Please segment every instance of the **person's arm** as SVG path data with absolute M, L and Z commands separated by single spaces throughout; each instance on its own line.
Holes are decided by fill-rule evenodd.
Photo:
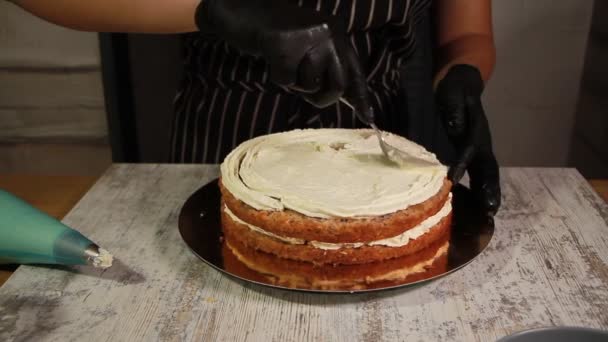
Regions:
M 299 7 L 284 0 L 66 0 L 10 0 L 29 12 L 47 21 L 78 30 L 110 32 L 171 33 L 198 31 L 218 35 L 229 44 L 245 53 L 265 58 L 269 65 L 270 79 L 279 85 L 293 89 L 311 103 L 319 107 L 325 107 L 344 98 L 351 104 L 362 121 L 369 122 L 373 117 L 366 86 L 359 62 L 346 36 L 343 22 L 311 10 Z
M 201 0 L 12 0 L 12 2 L 29 12 L 47 21 L 66 27 L 78 30 L 104 32 L 130 32 L 153 33 L 178 33 L 196 31 L 195 18 L 194 12 Z
M 435 84 L 444 77 L 452 66 L 460 64 L 475 66 L 480 72 L 484 81 L 489 79 L 494 68 L 496 56 L 492 29 L 491 0 L 437 0 L 435 10 L 437 37 L 436 36 L 438 62 L 435 79 Z
M 492 33 L 491 0 L 437 0 L 436 14 L 438 50 L 438 66 L 435 78 L 435 96 L 437 112 L 458 155 L 451 165 L 448 175 L 454 183 L 458 183 L 466 171 L 470 177 L 470 187 L 482 210 L 487 216 L 493 216 L 501 205 L 500 171 L 493 150 L 490 127 L 481 100 L 485 82 L 489 79 L 495 64 L 495 50 Z

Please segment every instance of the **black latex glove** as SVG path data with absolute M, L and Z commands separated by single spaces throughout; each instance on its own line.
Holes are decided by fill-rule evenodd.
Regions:
M 264 58 L 269 64 L 270 78 L 273 82 L 301 93 L 304 98 L 317 107 L 324 107 L 334 103 L 344 96 L 361 111 L 370 112 L 366 92 L 367 87 L 358 59 L 346 35 L 345 24 L 336 17 L 327 16 L 319 12 L 289 4 L 284 0 L 203 0 L 197 9 L 195 20 L 201 32 L 213 34 L 224 40 L 229 44 L 247 54 Z
M 499 182 L 499 168 L 493 151 L 490 131 L 487 119 L 480 99 L 484 85 L 481 75 L 478 69 L 469 65 L 457 65 L 450 68 L 446 76 L 439 82 L 436 93 L 437 108 L 447 130 L 448 135 L 458 154 L 457 161 L 450 167 L 449 178 L 456 184 L 460 181 L 465 171 L 469 172 L 471 189 L 482 208 L 492 217 L 497 211 L 501 202 L 501 192 Z

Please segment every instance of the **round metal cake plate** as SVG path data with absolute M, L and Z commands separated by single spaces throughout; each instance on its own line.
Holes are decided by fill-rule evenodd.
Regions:
M 550 327 L 532 329 L 519 332 L 503 337 L 496 342 L 569 342 L 574 341 L 597 342 L 604 342 L 608 341 L 608 331 L 593 328 L 560 326 Z
M 455 271 L 465 266 L 474 260 L 488 245 L 494 233 L 494 223 L 486 217 L 473 205 L 474 201 L 471 193 L 466 187 L 459 185 L 453 189 L 453 210 L 452 229 L 448 253 L 447 268 L 443 273 L 424 279 L 385 287 L 351 290 L 328 290 L 291 288 L 248 278 L 247 274 L 236 274 L 231 272 L 224 267 L 222 251 L 222 233 L 220 219 L 220 201 L 221 197 L 217 178 L 202 187 L 190 196 L 181 209 L 178 225 L 181 236 L 193 253 L 210 266 L 223 273 L 243 281 L 279 289 L 308 292 L 325 293 L 365 293 L 417 285 L 439 278 Z

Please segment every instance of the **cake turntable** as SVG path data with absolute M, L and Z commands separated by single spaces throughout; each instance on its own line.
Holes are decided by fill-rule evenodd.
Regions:
M 422 284 L 454 272 L 472 262 L 488 245 L 494 232 L 493 221 L 480 214 L 474 203 L 470 190 L 460 184 L 453 188 L 453 219 L 448 251 L 445 257 L 438 260 L 421 272 L 413 273 L 403 279 L 371 283 L 359 282 L 354 286 L 337 288 L 312 286 L 307 286 L 306 276 L 317 277 L 330 274 L 357 275 L 356 279 L 369 277 L 380 268 L 397 267 L 408 262 L 407 257 L 371 265 L 323 266 L 327 269 L 316 268 L 305 263 L 282 259 L 260 252 L 254 252 L 267 263 L 272 263 L 273 270 L 287 270 L 285 275 L 298 281 L 278 281 L 277 274 L 256 272 L 241 262 L 226 245 L 222 235 L 220 216 L 220 202 L 221 196 L 217 178 L 199 189 L 190 196 L 181 209 L 178 225 L 183 240 L 195 255 L 210 266 L 223 273 L 244 282 L 286 290 L 327 293 L 357 293 L 393 289 Z

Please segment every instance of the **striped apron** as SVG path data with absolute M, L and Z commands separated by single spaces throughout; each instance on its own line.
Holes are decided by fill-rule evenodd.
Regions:
M 244 55 L 221 40 L 214 40 L 197 33 L 185 35 L 184 44 L 184 59 L 185 73 L 175 100 L 175 114 L 172 130 L 170 161 L 182 163 L 220 163 L 229 152 L 241 142 L 260 135 L 298 128 L 316 128 L 331 127 L 352 128 L 361 127 L 351 109 L 340 102 L 320 110 L 289 91 L 269 81 L 268 67 L 263 59 Z M 377 123 L 382 129 L 406 136 L 410 135 L 407 128 L 412 126 L 412 121 L 407 114 L 409 106 L 402 91 L 407 88 L 401 78 L 404 69 L 402 65 L 415 55 L 417 35 L 415 30 L 426 14 L 431 0 L 286 0 L 298 5 L 326 13 L 346 17 L 348 25 L 347 33 L 367 75 L 368 87 L 376 114 Z M 423 82 L 430 87 L 431 82 Z

